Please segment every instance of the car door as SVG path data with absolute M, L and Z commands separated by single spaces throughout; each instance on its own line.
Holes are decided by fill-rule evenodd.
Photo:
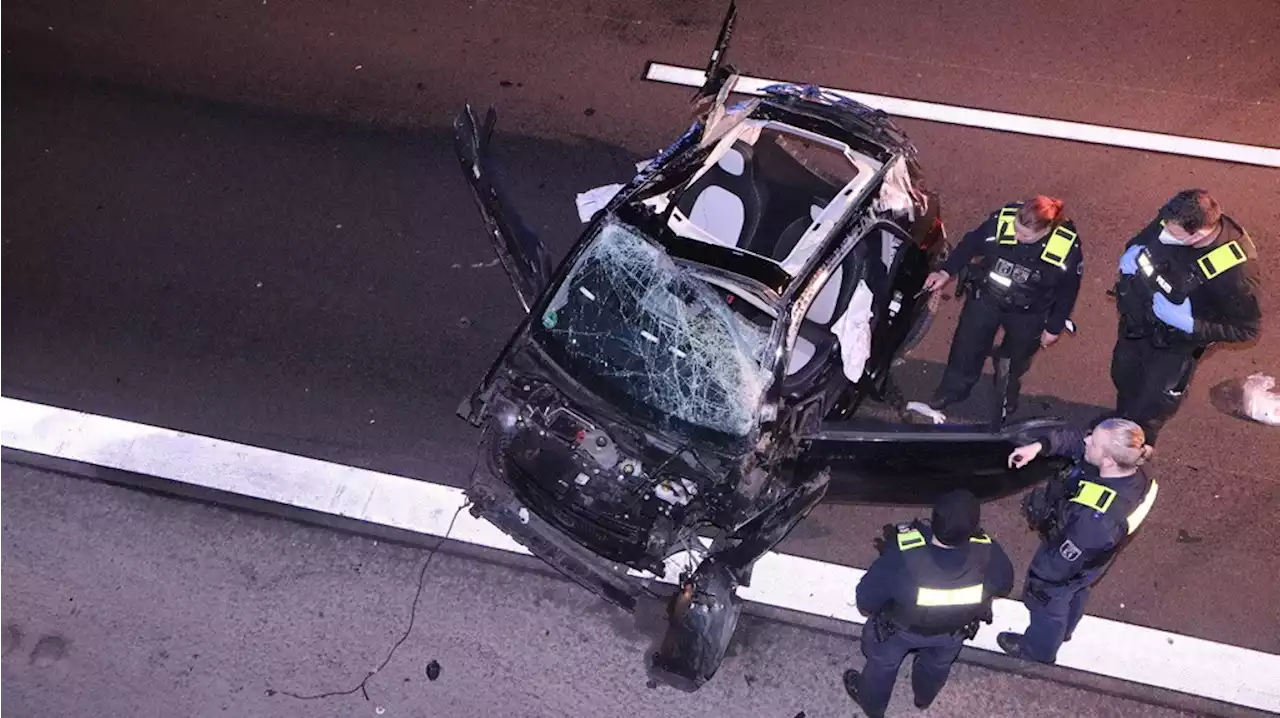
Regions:
M 953 489 L 970 489 L 982 502 L 1002 498 L 1049 479 L 1069 463 L 1065 458 L 1042 456 L 1020 469 L 1009 468 L 1008 457 L 1018 446 L 1033 442 L 1049 430 L 1062 427 L 1066 423 L 1055 419 L 1030 419 L 994 431 L 986 425 L 909 425 L 865 419 L 825 422 L 818 430 L 802 437 L 804 472 L 809 473 L 828 467 L 832 475 L 824 501 L 842 503 L 930 506 L 940 495 Z
M 489 107 L 483 125 L 478 125 L 469 104 L 456 118 L 454 124 L 455 149 L 467 181 L 498 258 L 509 276 L 524 310 L 528 312 L 549 284 L 553 269 L 551 256 L 541 241 L 511 208 L 499 185 L 489 150 L 491 137 L 496 121 L 496 112 Z

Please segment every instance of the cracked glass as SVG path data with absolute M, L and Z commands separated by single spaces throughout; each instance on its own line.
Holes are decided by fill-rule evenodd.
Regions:
M 762 356 L 768 340 L 768 326 L 758 326 L 734 310 L 726 298 L 691 271 L 677 265 L 667 253 L 635 228 L 614 219 L 604 222 L 597 236 L 580 256 L 541 317 L 539 336 L 583 385 L 598 392 L 602 383 L 609 394 L 621 393 L 647 407 L 661 422 L 668 417 L 737 437 L 745 436 L 754 424 L 771 374 Z

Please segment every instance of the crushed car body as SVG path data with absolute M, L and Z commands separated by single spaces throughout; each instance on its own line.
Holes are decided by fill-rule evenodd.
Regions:
M 922 282 L 948 249 L 937 197 L 925 188 L 912 142 L 880 111 L 808 86 L 780 85 L 730 107 L 736 75 L 723 61 L 736 9 L 731 5 L 695 105 L 697 118 L 670 146 L 642 166 L 632 180 L 578 197 L 585 228 L 565 257 L 556 264 L 501 191 L 488 149 L 496 116 L 491 108 L 481 123 L 467 106 L 454 123 L 457 152 L 490 238 L 527 314 L 458 414 L 481 429 L 479 461 L 467 491 L 473 510 L 575 581 L 629 611 L 641 596 L 670 597 L 670 624 L 653 664 L 662 673 L 694 689 L 713 676 L 733 635 L 740 609 L 736 587 L 749 584 L 752 565 L 822 501 L 925 506 L 953 487 L 969 488 L 985 501 L 1006 496 L 1047 478 L 1062 465 L 1042 458 L 1017 471 L 1005 459 L 1030 431 L 1058 423 L 1039 419 L 996 429 L 984 426 L 920 426 L 858 415 L 865 400 L 887 401 L 892 362 L 921 337 L 932 312 Z

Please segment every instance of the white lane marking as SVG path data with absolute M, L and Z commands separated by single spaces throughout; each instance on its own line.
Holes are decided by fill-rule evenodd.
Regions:
M 896 116 L 1032 135 L 1271 167 L 1280 167 L 1280 148 L 1226 142 L 985 110 L 823 87 L 827 91 L 839 94 Z M 645 73 L 646 80 L 699 88 L 705 81 L 705 71 L 694 68 L 651 62 Z M 763 95 L 763 87 L 788 81 L 740 76 L 736 91 L 744 94 Z
M 0 396 L 3 445 L 20 450 L 157 477 L 435 536 L 443 536 L 454 513 L 466 502 L 461 489 L 197 435 Z M 1059 655 L 1059 666 L 1264 710 L 1280 711 L 1280 656 L 1087 615 Z M 866 571 L 857 568 L 770 551 L 756 565 L 751 586 L 739 591 L 745 600 L 854 623 L 866 621 L 852 605 L 856 585 Z M 528 551 L 486 521 L 474 518 L 465 510 L 459 513 L 451 538 L 475 545 L 528 555 Z M 992 626 L 985 625 L 969 646 L 1000 653 L 994 638 L 1000 630 L 1024 630 L 1029 616 L 1021 601 L 997 599 Z

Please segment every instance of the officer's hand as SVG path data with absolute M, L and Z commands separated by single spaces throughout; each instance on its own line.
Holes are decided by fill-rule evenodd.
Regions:
M 1042 347 L 1048 347 L 1055 343 L 1059 338 L 1059 334 L 1054 334 L 1050 333 L 1047 331 L 1042 331 L 1041 340 L 1040 342 Z
M 927 291 L 933 292 L 938 290 L 945 286 L 950 279 L 950 274 L 943 270 L 938 270 L 929 274 L 922 287 Z
M 1127 250 L 1122 256 L 1119 263 L 1119 269 L 1122 274 L 1127 275 L 1134 274 L 1137 270 L 1137 256 L 1142 249 L 1141 245 L 1134 245 Z
M 1155 316 L 1165 323 L 1184 332 L 1191 333 L 1194 327 L 1194 322 L 1191 305 L 1189 298 L 1184 299 L 1180 304 L 1173 304 L 1163 293 L 1154 293 L 1153 298 L 1153 312 Z
M 1009 457 L 1009 466 L 1013 468 L 1021 468 L 1031 461 L 1042 451 L 1043 446 L 1040 441 L 1017 448 Z

